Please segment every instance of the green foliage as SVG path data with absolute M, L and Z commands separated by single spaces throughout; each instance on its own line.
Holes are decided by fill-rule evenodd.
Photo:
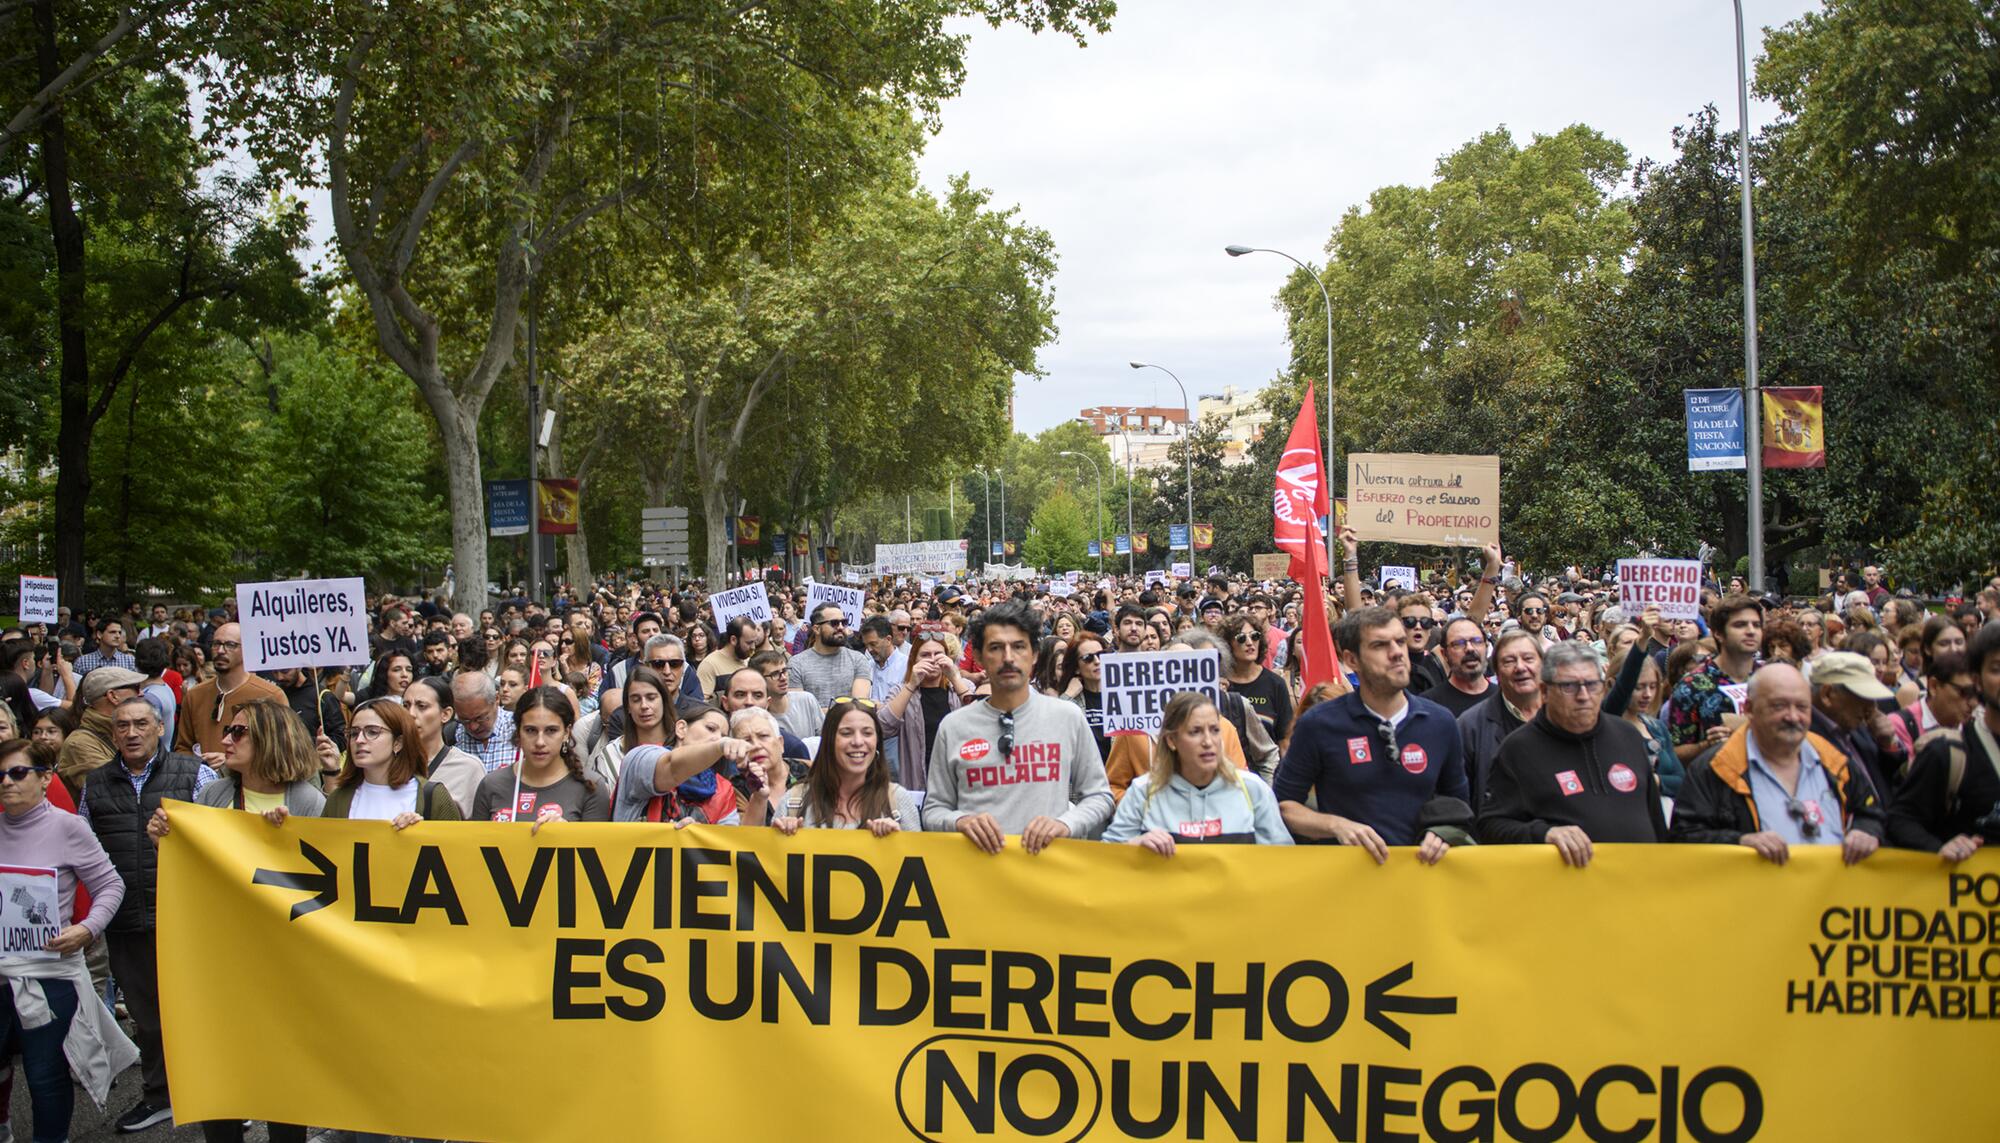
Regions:
M 1022 549 L 1026 563 L 1053 573 L 1084 566 L 1091 529 L 1085 510 L 1068 489 L 1062 488 L 1043 498 L 1035 508 Z

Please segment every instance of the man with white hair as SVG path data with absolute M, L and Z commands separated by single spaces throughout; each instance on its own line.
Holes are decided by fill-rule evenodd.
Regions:
M 492 677 L 477 671 L 458 673 L 452 680 L 453 706 L 459 726 L 453 745 L 477 759 L 488 772 L 513 764 L 518 753 L 514 743 L 514 719 L 512 713 L 499 707 L 497 685 Z

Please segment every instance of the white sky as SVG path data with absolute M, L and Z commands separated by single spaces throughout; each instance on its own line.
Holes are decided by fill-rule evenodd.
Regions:
M 1016 427 L 1033 434 L 1099 403 L 1179 404 L 1180 393 L 1163 373 L 1128 368 L 1131 359 L 1155 361 L 1177 372 L 1192 395 L 1267 383 L 1288 360 L 1283 317 L 1272 302 L 1291 264 L 1272 254 L 1228 258 L 1225 244 L 1272 247 L 1317 264 L 1338 216 L 1382 185 L 1427 183 L 1438 158 L 1494 126 L 1508 126 L 1519 143 L 1581 121 L 1624 143 L 1634 159 L 1671 155 L 1671 131 L 1705 103 L 1715 103 L 1730 129 L 1737 122 L 1734 26 L 1730 0 L 1532 0 L 1526 3 L 1215 0 L 1124 0 L 1109 32 L 1081 50 L 1061 37 L 971 25 L 967 84 L 945 113 L 921 166 L 934 188 L 958 170 L 1052 234 L 1061 262 L 1055 288 L 1060 340 L 1043 351 L 1044 379 L 1022 378 L 1016 390 Z M 1803 0 L 1745 0 L 1753 64 L 1764 29 L 1819 7 Z M 1752 101 L 1753 125 L 1769 123 L 1776 108 Z

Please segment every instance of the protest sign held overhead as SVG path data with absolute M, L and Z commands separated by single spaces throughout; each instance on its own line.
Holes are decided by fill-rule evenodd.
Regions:
M 57 622 L 59 602 L 59 581 L 54 577 L 20 575 L 19 580 L 19 621 L 23 624 L 37 623 L 52 624 Z
M 709 600 L 716 629 L 725 629 L 730 621 L 740 615 L 748 616 L 760 623 L 769 623 L 773 617 L 764 583 L 756 582 L 710 595 Z
M 1379 585 L 1385 589 L 1394 584 L 1406 590 L 1413 590 L 1420 584 L 1414 566 L 1400 565 L 1384 565 L 1379 570 Z
M 1671 620 L 1693 620 L 1699 618 L 1702 564 L 1700 560 L 1656 559 L 1623 559 L 1616 562 L 1620 604 L 1629 618 L 1635 619 L 1649 606 L 1658 607 L 1661 618 Z
M 836 585 L 812 581 L 807 584 L 807 616 L 811 615 L 822 605 L 831 604 L 840 608 L 846 619 L 850 631 L 858 630 L 862 621 L 866 592 L 862 588 Z
M 250 671 L 347 666 L 367 662 L 370 656 L 365 583 L 360 577 L 337 579 L 303 580 L 237 584 L 236 590 L 244 667 Z
M 1099 658 L 1105 734 L 1157 734 L 1165 707 L 1175 695 L 1185 691 L 1199 691 L 1220 702 L 1220 654 L 1213 650 L 1106 653 Z
M 1348 455 L 1350 520 L 1357 539 L 1453 547 L 1478 547 L 1499 542 L 1500 477 L 1498 456 L 1486 456 L 1356 453 Z

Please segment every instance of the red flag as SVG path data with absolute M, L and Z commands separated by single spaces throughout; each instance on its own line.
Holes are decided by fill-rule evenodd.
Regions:
M 1312 386 L 1308 383 L 1301 407 L 1277 467 L 1274 491 L 1274 541 L 1291 555 L 1288 574 L 1304 588 L 1301 681 L 1305 691 L 1322 681 L 1341 679 L 1326 613 L 1323 577 L 1328 573 L 1323 535 L 1317 520 L 1328 512 L 1328 495 L 1318 433 Z

